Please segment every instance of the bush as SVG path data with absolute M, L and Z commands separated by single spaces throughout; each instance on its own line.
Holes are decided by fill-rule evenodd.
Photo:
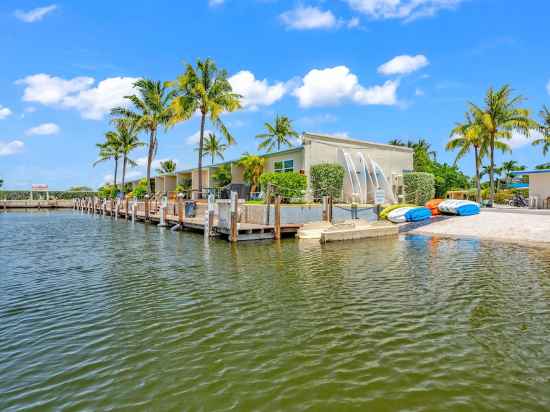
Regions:
M 345 172 L 344 168 L 338 164 L 320 164 L 310 167 L 310 175 L 311 183 L 315 198 L 319 198 L 323 196 L 331 196 L 334 198 L 340 198 L 342 191 Z
M 414 172 L 412 173 L 408 173 L 403 176 L 404 178 L 405 202 L 407 203 L 419 205 L 423 206 L 425 203 L 434 198 L 435 194 L 435 181 L 434 177 L 431 173 L 419 172 Z
M 113 185 L 108 185 L 108 184 L 103 186 L 98 189 L 98 197 L 108 199 L 112 199 L 116 198 L 116 197 L 119 192 L 118 187 L 117 187 Z
M 49 200 L 69 200 L 73 199 L 80 198 L 92 197 L 98 195 L 92 191 L 49 191 Z M 31 191 L 15 190 L 17 191 L 0 191 L 0 199 L 4 200 L 29 200 L 31 195 Z M 33 195 L 34 199 L 45 199 L 47 193 L 43 192 L 38 192 Z
M 284 197 L 283 202 L 290 202 L 292 198 L 301 198 L 304 196 L 307 185 L 307 180 L 306 176 L 296 172 L 290 172 L 282 173 L 266 173 L 261 175 L 260 180 L 260 184 L 263 192 L 267 192 L 268 183 L 274 185 L 273 190 L 275 194 L 279 194 Z

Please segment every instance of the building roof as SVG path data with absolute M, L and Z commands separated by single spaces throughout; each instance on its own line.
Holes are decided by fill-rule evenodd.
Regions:
M 539 170 L 535 169 L 536 170 L 529 170 L 515 171 L 511 172 L 511 175 L 515 176 L 524 175 L 537 174 L 541 174 L 550 173 L 550 169 L 543 169 Z

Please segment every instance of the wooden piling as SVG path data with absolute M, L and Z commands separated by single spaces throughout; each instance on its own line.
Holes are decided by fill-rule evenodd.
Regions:
M 208 195 L 208 206 L 207 221 L 205 227 L 205 235 L 209 237 L 213 235 L 214 217 L 215 209 L 215 198 L 213 194 Z
M 128 220 L 129 216 L 128 218 L 129 211 L 128 209 L 129 205 L 129 202 L 127 197 L 125 197 L 124 200 L 124 204 L 125 220 Z
M 238 192 L 231 192 L 231 198 L 230 209 L 231 213 L 230 220 L 230 242 L 238 242 Z
M 267 189 L 266 192 L 266 200 L 265 198 L 266 206 L 266 212 L 264 225 L 269 225 L 270 221 L 270 219 L 271 199 L 272 187 L 271 183 L 268 183 Z
M 275 222 L 274 227 L 274 239 L 276 240 L 280 240 L 281 236 L 281 195 L 277 195 L 275 198 L 275 214 L 274 218 Z
M 149 197 L 150 196 L 146 195 L 144 200 L 145 214 L 145 221 L 149 221 Z
M 184 209 L 183 194 L 179 193 L 177 197 L 178 217 L 178 222 L 181 226 L 179 227 L 183 228 L 184 216 Z

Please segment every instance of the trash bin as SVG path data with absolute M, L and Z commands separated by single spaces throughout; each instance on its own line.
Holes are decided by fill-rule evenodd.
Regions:
M 185 216 L 189 218 L 193 218 L 196 217 L 196 202 L 194 201 L 189 201 L 185 202 Z

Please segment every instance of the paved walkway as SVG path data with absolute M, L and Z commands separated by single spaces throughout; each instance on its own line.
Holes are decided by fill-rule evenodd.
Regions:
M 512 214 L 509 212 L 483 211 L 478 215 L 466 217 L 456 217 L 434 222 L 426 226 L 420 227 L 409 232 L 412 234 L 422 234 L 458 238 L 475 238 L 511 242 L 544 244 L 550 247 L 550 215 L 523 214 L 523 213 Z

